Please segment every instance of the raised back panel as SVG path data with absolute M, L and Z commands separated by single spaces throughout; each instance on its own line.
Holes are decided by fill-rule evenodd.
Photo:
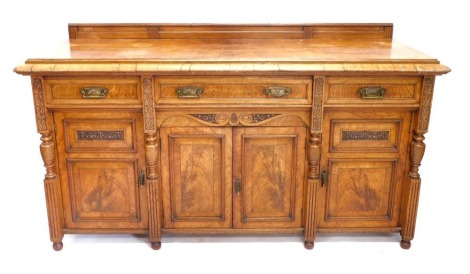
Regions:
M 295 25 L 223 25 L 201 24 L 69 24 L 69 38 L 72 39 L 392 39 L 393 24 L 317 24 Z

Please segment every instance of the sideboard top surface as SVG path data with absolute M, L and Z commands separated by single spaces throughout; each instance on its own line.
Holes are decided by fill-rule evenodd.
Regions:
M 50 51 L 27 60 L 26 64 L 16 67 L 15 72 L 22 74 L 49 73 L 55 74 L 68 71 L 103 71 L 116 72 L 179 71 L 331 71 L 344 72 L 367 71 L 408 72 L 423 74 L 442 74 L 451 71 L 435 59 L 392 39 L 392 24 L 330 24 L 308 25 L 164 25 L 124 24 L 69 24 L 69 40 Z

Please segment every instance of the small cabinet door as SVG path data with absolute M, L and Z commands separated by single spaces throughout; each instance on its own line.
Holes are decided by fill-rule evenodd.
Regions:
M 161 149 L 163 205 L 164 221 L 164 228 L 230 228 L 232 224 L 232 170 L 231 166 L 232 156 L 232 129 L 215 127 L 173 127 L 161 129 Z
M 299 127 L 242 127 L 234 129 L 234 154 L 233 158 L 234 174 L 234 190 L 233 219 L 235 228 L 290 228 L 301 227 L 302 190 L 305 174 L 305 143 L 306 129 Z
M 407 112 L 353 112 L 330 111 L 325 113 L 324 128 L 322 147 L 321 171 L 323 172 L 322 185 L 319 189 L 317 208 L 319 214 L 317 227 L 321 229 L 331 228 L 335 229 L 394 228 L 398 226 L 400 195 L 405 176 L 407 148 L 411 115 Z
M 141 174 L 145 169 L 144 148 L 137 145 L 144 143 L 143 134 L 138 129 L 143 127 L 142 122 L 142 114 L 130 112 L 85 112 L 55 112 L 54 117 L 59 165 L 61 171 L 60 175 L 65 213 L 65 227 L 71 229 L 144 229 L 148 228 L 147 192 L 144 181 L 139 181 Z

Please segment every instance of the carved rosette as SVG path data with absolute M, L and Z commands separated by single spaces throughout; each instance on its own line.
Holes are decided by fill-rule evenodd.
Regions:
M 153 83 L 152 78 L 144 78 L 143 81 L 143 107 L 144 121 L 145 131 L 147 132 L 151 131 L 155 131 L 155 117 L 153 87 Z
M 47 130 L 46 113 L 44 94 L 43 86 L 42 84 L 42 80 L 39 78 L 36 78 L 32 79 L 32 86 L 34 101 L 37 130 L 39 132 L 44 132 Z
M 324 81 L 324 77 L 315 77 L 314 82 L 313 98 L 312 117 L 312 121 L 311 132 L 320 133 L 321 133 L 322 129 L 323 109 L 323 99 Z
M 418 132 L 422 133 L 426 133 L 428 129 L 430 117 L 431 107 L 433 94 L 434 84 L 435 77 L 427 77 L 425 78 L 424 78 L 422 98 L 421 101 L 421 106 L 419 111 Z
M 244 113 L 240 114 L 234 113 L 230 114 L 222 113 L 216 114 L 189 114 L 190 116 L 202 121 L 216 125 L 224 125 L 229 124 L 233 126 L 241 124 L 244 125 L 249 125 L 261 123 L 270 119 L 277 116 L 282 115 L 280 114 L 265 113 L 259 114 L 252 114 Z

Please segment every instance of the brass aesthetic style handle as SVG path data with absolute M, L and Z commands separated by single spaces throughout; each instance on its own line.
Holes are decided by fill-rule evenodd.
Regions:
M 267 87 L 264 89 L 264 93 L 267 95 L 272 95 L 270 96 L 278 98 L 289 95 L 293 92 L 292 91 L 290 88 L 286 87 L 277 86 L 273 86 L 271 87 Z
M 145 182 L 145 174 L 143 170 L 142 169 L 139 173 L 138 180 L 138 185 L 140 186 L 144 186 Z
M 241 191 L 241 180 L 238 178 L 237 177 L 234 181 L 235 189 L 236 194 L 239 195 Z
M 327 173 L 326 171 L 322 171 L 321 176 L 321 187 L 324 187 L 327 183 Z
M 204 92 L 203 88 L 192 86 L 187 86 L 183 87 L 180 87 L 176 88 L 176 93 L 177 93 L 179 98 L 199 98 Z
M 365 87 L 358 90 L 358 93 L 360 93 L 362 99 L 383 99 L 386 92 L 386 89 L 385 89 L 381 87 Z
M 83 98 L 86 99 L 104 99 L 108 93 L 108 89 L 107 88 L 99 87 L 86 87 L 81 89 L 81 93 Z

